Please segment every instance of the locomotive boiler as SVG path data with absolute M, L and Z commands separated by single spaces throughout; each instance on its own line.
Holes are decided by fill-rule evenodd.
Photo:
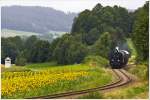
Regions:
M 130 58 L 130 53 L 128 51 L 124 50 L 119 50 L 119 47 L 116 47 L 115 50 L 112 50 L 109 55 L 109 62 L 110 66 L 114 69 L 118 69 L 123 67 L 127 65 L 126 64 L 128 63 L 129 56 Z

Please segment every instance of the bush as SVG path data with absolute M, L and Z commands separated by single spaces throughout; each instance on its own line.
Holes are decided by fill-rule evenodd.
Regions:
M 85 57 L 84 62 L 84 63 L 89 64 L 96 64 L 97 66 L 101 66 L 106 67 L 108 64 L 108 60 L 100 56 L 93 56 L 92 55 Z
M 21 57 L 17 57 L 15 63 L 17 66 L 25 66 L 27 61 L 26 59 Z
M 136 67 L 132 67 L 129 69 L 129 73 L 130 72 L 138 77 L 143 80 L 148 80 L 148 75 L 149 77 L 148 72 L 149 74 L 148 69 L 148 63 L 144 63 L 136 65 Z
M 103 57 L 108 58 L 108 54 L 111 49 L 112 43 L 112 41 L 110 33 L 106 32 L 104 33 L 100 36 L 100 38 L 93 44 L 95 45 L 92 45 L 90 49 L 90 53 L 93 54 L 98 55 Z

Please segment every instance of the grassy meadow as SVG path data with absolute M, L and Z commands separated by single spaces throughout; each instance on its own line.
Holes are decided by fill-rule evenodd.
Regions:
M 86 89 L 104 85 L 110 83 L 115 80 L 115 79 L 111 73 L 111 71 L 102 67 L 97 66 L 93 66 L 86 64 L 78 64 L 61 66 L 55 65 L 54 61 L 51 63 L 30 64 L 23 67 L 19 66 L 14 66 L 11 68 L 3 68 L 2 77 L 2 98 L 26 98 L 36 96 L 40 96 L 45 95 L 58 93 L 72 91 Z M 40 67 L 37 66 L 42 66 Z

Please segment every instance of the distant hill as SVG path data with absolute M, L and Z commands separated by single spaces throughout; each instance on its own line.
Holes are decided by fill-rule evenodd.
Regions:
M 47 7 L 31 6 L 11 6 L 9 7 L 2 7 L 1 10 L 1 18 L 2 26 L 1 24 L 2 29 L 8 29 L 24 31 L 30 32 L 43 33 L 49 33 L 51 31 L 57 31 L 70 32 L 74 17 L 78 15 L 75 13 L 69 13 L 67 14 L 61 11 L 56 10 L 52 8 Z

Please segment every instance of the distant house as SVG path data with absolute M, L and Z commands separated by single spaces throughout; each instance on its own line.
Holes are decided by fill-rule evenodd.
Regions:
M 11 67 L 11 59 L 8 57 L 6 57 L 5 60 L 5 68 L 7 68 Z

